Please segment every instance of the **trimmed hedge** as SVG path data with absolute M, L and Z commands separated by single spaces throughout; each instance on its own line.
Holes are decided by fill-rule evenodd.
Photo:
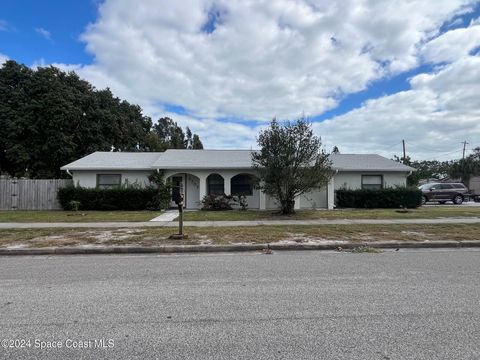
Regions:
M 418 188 L 405 187 L 407 188 L 389 188 L 376 190 L 368 189 L 350 190 L 340 189 L 336 191 L 337 203 L 337 207 L 352 208 L 398 208 L 402 207 L 411 208 L 416 208 L 421 205 L 422 193 Z
M 158 201 L 156 201 L 158 194 L 158 190 L 153 187 L 143 188 L 120 188 L 106 189 L 90 188 L 74 187 L 72 186 L 59 189 L 58 194 L 58 198 L 61 205 L 64 210 L 74 210 L 73 206 L 76 205 L 78 210 L 151 210 L 158 209 Z

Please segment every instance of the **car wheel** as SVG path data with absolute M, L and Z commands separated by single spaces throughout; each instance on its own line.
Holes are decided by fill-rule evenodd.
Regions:
M 446 203 L 446 201 L 439 201 L 439 204 L 443 204 L 442 205 Z
M 459 205 L 463 203 L 463 197 L 460 195 L 456 195 L 453 199 L 453 203 L 457 205 Z
M 422 199 L 421 204 L 424 205 L 425 205 L 428 200 L 426 196 L 422 196 Z

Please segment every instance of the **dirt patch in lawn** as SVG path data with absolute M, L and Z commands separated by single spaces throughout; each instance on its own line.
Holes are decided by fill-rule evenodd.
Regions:
M 377 225 L 370 224 L 366 225 L 331 225 L 313 226 L 309 225 L 281 226 L 261 226 L 234 228 L 209 227 L 211 228 L 186 228 L 185 232 L 190 236 L 186 240 L 172 240 L 168 237 L 174 233 L 174 229 L 153 227 L 149 228 L 88 229 L 28 229 L 0 230 L 0 247 L 19 247 L 88 246 L 149 246 L 176 245 L 217 244 L 294 243 L 344 242 L 355 243 L 361 243 L 367 241 L 410 241 L 455 240 L 480 240 L 480 224 L 411 224 Z

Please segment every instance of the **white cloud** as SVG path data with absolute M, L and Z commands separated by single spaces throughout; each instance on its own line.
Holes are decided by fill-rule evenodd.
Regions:
M 255 138 L 259 130 L 265 126 L 263 125 L 249 126 L 245 124 L 228 121 L 223 121 L 212 119 L 197 119 L 187 116 L 166 112 L 161 115 L 170 117 L 185 129 L 187 126 L 195 133 L 199 134 L 205 148 L 212 149 L 242 149 L 257 148 Z
M 1 65 L 8 60 L 9 60 L 9 57 L 1 53 L 0 54 L 0 65 Z
M 368 101 L 360 108 L 343 115 L 315 125 L 316 133 L 323 135 L 328 150 L 335 144 L 344 152 L 379 153 L 390 157 L 394 154 L 401 155 L 401 139 L 407 140 L 407 154 L 416 159 L 428 158 L 445 159 L 457 158 L 461 156 L 462 141 L 468 140 L 472 147 L 480 145 L 480 96 L 480 57 L 469 56 L 444 67 L 436 73 L 418 75 L 410 80 L 412 89 L 377 99 Z
M 142 103 L 169 103 L 183 106 L 196 117 L 230 116 L 247 119 L 269 119 L 273 116 L 284 118 L 297 116 L 302 110 L 309 114 L 318 114 L 335 107 L 342 95 L 363 90 L 375 79 L 410 69 L 418 65 L 419 49 L 426 41 L 436 35 L 441 24 L 470 9 L 471 0 L 437 0 L 434 5 L 422 0 L 402 1 L 347 0 L 340 2 L 326 2 L 278 0 L 252 2 L 228 0 L 212 0 L 175 2 L 152 0 L 139 1 L 127 0 L 120 2 L 108 0 L 100 6 L 98 21 L 88 27 L 82 38 L 95 58 L 94 64 L 78 70 L 81 74 L 100 87 L 107 85 L 119 96 Z M 215 31 L 208 33 L 201 31 L 209 19 L 209 13 L 217 12 Z
M 150 0 L 140 2 L 108 0 L 100 6 L 99 19 L 88 28 L 82 37 L 95 60 L 91 65 L 53 64 L 69 71 L 74 70 L 99 88 L 109 87 L 118 96 L 140 105 L 154 119 L 169 115 L 182 126 L 188 126 L 199 135 L 207 148 L 256 148 L 255 136 L 265 125 L 261 122 L 275 116 L 282 118 L 296 118 L 303 112 L 312 117 L 336 106 L 342 96 L 365 89 L 375 80 L 415 68 L 424 61 L 442 66 L 410 79 L 410 90 L 368 101 L 357 109 L 314 126 L 329 151 L 336 144 L 342 152 L 379 153 L 389 157 L 401 153 L 401 139 L 407 140 L 407 153 L 414 158 L 434 158 L 445 159 L 461 156 L 461 141 L 468 140 L 473 148 L 480 139 L 480 57 L 468 55 L 479 44 L 479 19 L 471 21 L 467 28 L 452 28 L 461 24 L 457 16 L 471 10 L 472 0 L 438 0 L 433 7 L 430 2 L 420 0 L 316 2 L 309 0 L 286 0 L 256 1 L 213 0 L 173 2 Z M 166 112 L 161 104 L 173 104 L 185 107 L 189 116 Z M 208 33 L 200 31 L 211 18 L 216 18 L 215 31 Z M 439 29 L 443 23 L 450 23 L 449 31 L 439 35 Z M 234 118 L 239 121 L 220 121 L 219 117 Z M 242 120 L 261 120 L 253 125 Z
M 38 34 L 46 39 L 51 41 L 52 40 L 51 35 L 51 33 L 47 30 L 41 27 L 37 27 L 39 28 L 35 28 L 35 30 Z
M 422 50 L 422 54 L 426 60 L 433 63 L 450 62 L 463 58 L 471 51 L 480 45 L 480 24 L 476 25 L 472 25 L 467 28 L 460 28 L 453 30 L 447 32 L 427 43 Z

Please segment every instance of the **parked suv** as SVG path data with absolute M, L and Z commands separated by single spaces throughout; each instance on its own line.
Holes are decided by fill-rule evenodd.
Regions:
M 453 203 L 458 205 L 463 203 L 464 197 L 469 191 L 465 185 L 461 183 L 429 183 L 422 185 L 418 188 L 422 191 L 422 205 L 429 201 L 437 201 L 441 204 L 443 204 L 447 201 L 452 201 Z

